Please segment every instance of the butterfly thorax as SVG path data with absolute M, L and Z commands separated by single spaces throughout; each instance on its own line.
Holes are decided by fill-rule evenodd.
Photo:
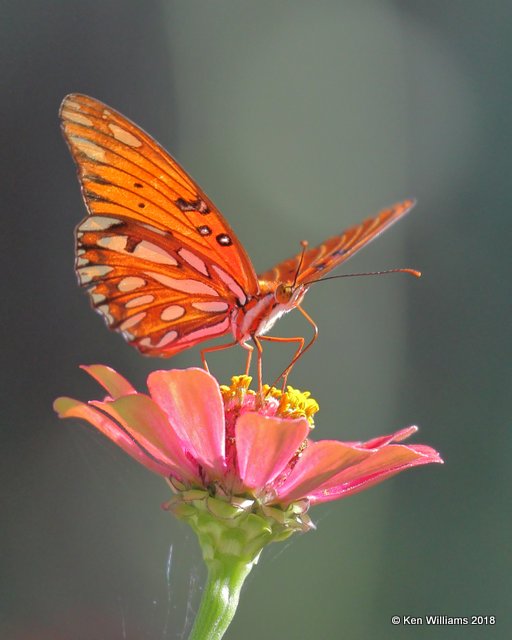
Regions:
M 266 334 L 280 317 L 295 308 L 302 300 L 307 289 L 304 285 L 293 287 L 289 285 L 264 282 L 260 281 L 260 292 L 254 296 L 242 307 L 235 312 L 232 317 L 232 330 L 234 337 L 238 342 L 242 343 L 252 337 Z

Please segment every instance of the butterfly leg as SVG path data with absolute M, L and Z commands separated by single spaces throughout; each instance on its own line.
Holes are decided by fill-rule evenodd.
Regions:
M 248 351 L 246 363 L 245 374 L 247 376 L 249 375 L 250 367 L 251 362 L 254 349 L 252 346 L 242 342 L 241 346 Z
M 287 342 L 299 342 L 300 345 L 291 361 L 284 371 L 280 375 L 276 380 L 276 384 L 281 377 L 283 380 L 283 390 L 285 389 L 288 376 L 296 362 L 307 352 L 318 338 L 318 328 L 316 324 L 306 311 L 298 304 L 297 308 L 313 328 L 313 336 L 307 345 L 304 348 L 304 338 L 271 338 L 276 341 Z M 271 337 L 266 337 L 267 341 Z
M 217 351 L 223 350 L 235 346 L 239 342 L 235 340 L 232 342 L 220 345 L 205 348 L 200 351 L 200 354 L 204 369 L 209 373 L 209 368 L 206 359 L 206 353 L 211 353 Z
M 253 334 L 252 338 L 256 347 L 257 351 L 257 373 L 258 391 L 261 403 L 263 402 L 263 398 L 262 389 L 263 385 L 262 381 L 263 377 L 262 370 L 262 357 L 263 349 L 259 337 Z
M 294 343 L 298 344 L 298 346 L 291 362 L 283 372 L 277 377 L 272 386 L 275 386 L 280 379 L 283 378 L 283 392 L 285 388 L 288 375 L 292 367 L 299 355 L 303 349 L 305 341 L 303 337 L 291 337 L 287 338 L 283 337 L 267 336 L 260 336 L 260 340 L 265 340 L 269 342 L 290 343 Z

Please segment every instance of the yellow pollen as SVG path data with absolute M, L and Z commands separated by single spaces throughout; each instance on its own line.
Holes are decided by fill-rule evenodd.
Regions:
M 248 388 L 252 381 L 252 377 L 247 375 L 240 375 L 231 377 L 231 385 L 220 385 L 220 390 L 224 401 L 227 401 L 231 399 L 237 399 L 242 402 L 246 393 L 254 395 L 256 393 Z
M 319 410 L 319 406 L 316 400 L 310 397 L 311 393 L 308 391 L 301 391 L 288 386 L 286 391 L 283 392 L 273 387 L 271 388 L 265 385 L 263 389 L 265 396 L 269 395 L 279 400 L 279 406 L 276 415 L 288 418 L 296 418 L 305 417 L 310 424 L 311 428 L 314 428 L 314 414 Z
M 307 391 L 302 392 L 289 386 L 285 392 L 265 384 L 262 389 L 263 393 L 264 403 L 271 397 L 279 402 L 275 416 L 291 419 L 306 417 L 312 429 L 314 426 L 314 415 L 319 410 L 319 406 L 316 400 L 310 397 L 311 393 Z M 231 400 L 236 400 L 241 404 L 247 394 L 255 396 L 256 392 L 248 388 L 253 380 L 250 376 L 244 375 L 233 376 L 231 380 L 231 385 L 221 385 L 220 388 L 224 402 Z

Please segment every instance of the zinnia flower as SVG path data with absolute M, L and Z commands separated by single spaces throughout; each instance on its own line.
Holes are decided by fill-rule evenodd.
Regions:
M 126 379 L 110 368 L 102 365 L 82 367 L 105 388 L 108 394 L 103 401 L 82 402 L 64 397 L 57 399 L 54 406 L 60 417 L 85 419 L 139 462 L 167 480 L 175 495 L 164 507 L 190 524 L 197 533 L 209 571 L 209 584 L 191 638 L 221 638 L 235 611 L 241 585 L 266 544 L 286 538 L 297 530 L 306 531 L 313 526 L 307 514 L 310 505 L 342 498 L 367 488 L 410 467 L 442 461 L 438 453 L 428 446 L 399 444 L 418 429 L 414 426 L 364 442 L 347 442 L 310 439 L 314 415 L 320 407 L 308 394 L 290 388 L 285 392 L 264 386 L 262 396 L 249 389 L 251 378 L 247 376 L 233 377 L 231 386 L 220 386 L 212 375 L 201 369 L 154 371 L 147 379 L 149 394 L 138 393 Z

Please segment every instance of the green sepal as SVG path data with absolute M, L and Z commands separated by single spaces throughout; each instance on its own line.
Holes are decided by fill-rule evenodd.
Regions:
M 254 563 L 263 549 L 269 543 L 284 540 L 297 531 L 307 531 L 314 526 L 306 513 L 308 506 L 307 501 L 298 501 L 285 508 L 263 505 L 257 499 L 244 496 L 236 496 L 230 497 L 222 495 L 212 496 L 208 490 L 196 489 L 189 489 L 178 493 L 165 505 L 166 509 L 172 512 L 175 516 L 189 524 L 197 534 L 205 562 L 209 563 L 216 559 L 232 558 L 239 562 Z
M 229 496 L 220 492 L 212 496 L 213 489 L 185 489 L 181 491 L 173 484 L 176 495 L 163 507 L 192 527 L 198 537 L 204 559 L 208 569 L 208 581 L 200 608 L 189 640 L 221 640 L 235 613 L 241 588 L 246 577 L 258 560 L 262 550 L 269 543 L 284 540 L 297 531 L 306 531 L 314 526 L 307 515 L 309 504 L 307 500 L 298 501 L 284 508 L 277 505 L 266 506 L 253 497 L 243 496 Z

